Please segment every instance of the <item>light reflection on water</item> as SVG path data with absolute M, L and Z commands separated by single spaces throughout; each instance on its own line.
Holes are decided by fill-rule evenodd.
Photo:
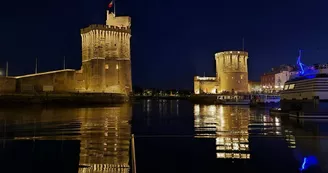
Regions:
M 195 138 L 216 138 L 216 157 L 219 159 L 251 159 L 249 139 L 250 140 L 250 136 L 261 139 L 264 138 L 276 139 L 276 141 L 285 140 L 287 146 L 294 155 L 294 158 L 300 162 L 301 164 L 304 157 L 317 157 L 321 163 L 321 170 L 328 171 L 327 165 L 328 161 L 327 152 L 328 154 L 328 148 L 326 144 L 327 138 L 326 136 L 328 129 L 324 127 L 328 127 L 327 121 L 323 120 L 302 120 L 298 123 L 294 120 L 289 120 L 285 119 L 282 124 L 282 118 L 278 116 L 271 116 L 263 111 L 253 110 L 247 107 L 237 106 L 207 105 L 194 104 L 194 118 Z M 320 136 L 320 132 L 325 135 Z M 276 148 L 277 152 L 279 152 L 279 148 Z
M 0 115 L 1 129 L 5 129 L 1 135 L 3 140 L 64 140 L 80 140 L 79 166 L 80 165 L 79 171 L 84 173 L 89 172 L 129 172 L 129 159 L 130 145 L 131 127 L 130 123 L 132 115 L 132 107 L 128 105 L 122 105 L 124 106 L 99 108 L 75 108 L 63 109 L 65 108 L 32 109 L 11 111 L 1 110 Z
M 287 142 L 289 148 L 296 148 L 296 141 L 292 131 L 288 129 L 282 130 L 281 121 L 280 117 L 273 117 L 266 114 L 260 114 L 260 117 L 255 111 L 251 111 L 249 107 L 237 106 L 208 105 L 203 105 L 195 104 L 194 107 L 195 124 L 194 125 L 196 134 L 195 135 L 196 138 L 215 138 L 216 142 L 217 158 L 250 159 L 251 156 L 249 152 L 249 135 L 256 136 L 266 136 L 270 137 L 274 136 L 284 138 Z
M 137 144 L 137 162 L 142 172 L 153 172 L 153 169 L 147 169 L 151 165 L 158 170 L 166 166 L 169 171 L 175 168 L 166 163 L 172 160 L 171 164 L 178 163 L 188 160 L 187 165 L 191 164 L 189 158 L 194 158 L 201 165 L 220 170 L 216 165 L 222 163 L 228 166 L 229 159 L 241 160 L 246 162 L 265 157 L 270 164 L 278 161 L 269 159 L 272 157 L 261 153 L 268 153 L 268 148 L 275 151 L 284 150 L 277 155 L 289 159 L 293 155 L 288 155 L 287 150 L 294 154 L 295 159 L 301 162 L 304 156 L 317 156 L 319 164 L 327 165 L 327 138 L 317 136 L 323 136 L 322 132 L 318 125 L 312 125 L 310 129 L 306 130 L 306 123 L 300 127 L 295 127 L 294 122 L 284 120 L 277 116 L 271 116 L 264 110 L 258 110 L 240 106 L 202 105 L 174 100 L 144 100 L 133 105 L 134 115 L 133 126 Z M 127 172 L 131 170 L 129 165 L 131 125 L 132 108 L 129 104 L 115 107 L 89 108 L 56 108 L 36 109 L 38 108 L 0 110 L 0 130 L 0 139 L 19 141 L 24 140 L 54 140 L 61 141 L 78 140 L 80 149 L 79 156 L 79 172 Z M 185 153 L 180 160 L 174 160 L 178 152 Z M 269 146 L 259 149 L 265 139 Z M 158 137 L 158 135 L 173 135 L 173 137 Z M 161 157 L 167 159 L 163 163 L 158 161 Z M 4 148 L 8 147 L 8 143 L 2 143 Z M 318 129 L 315 135 L 313 129 Z M 150 135 L 150 137 L 143 137 L 143 135 Z M 323 123 L 320 128 L 325 127 Z M 143 145 L 138 145 L 139 141 Z M 270 146 L 271 142 L 275 144 Z
M 195 135 L 196 138 L 216 138 L 216 157 L 220 158 L 249 159 L 250 157 L 249 151 L 248 132 L 248 128 L 250 116 L 249 108 L 227 106 L 217 105 L 194 105 L 195 125 L 194 125 L 196 134 Z

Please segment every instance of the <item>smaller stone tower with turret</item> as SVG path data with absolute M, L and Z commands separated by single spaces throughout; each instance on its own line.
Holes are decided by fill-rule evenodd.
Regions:
M 87 28 L 81 29 L 82 45 L 82 71 L 84 80 L 85 90 L 87 92 L 96 92 L 117 93 L 128 94 L 132 91 L 130 46 L 131 30 L 131 18 L 127 16 L 118 17 L 114 14 L 107 11 L 107 18 L 106 25 L 91 25 Z

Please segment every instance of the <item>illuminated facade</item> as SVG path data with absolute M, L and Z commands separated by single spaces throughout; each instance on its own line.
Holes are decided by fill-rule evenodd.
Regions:
M 195 131 L 195 138 L 211 138 L 215 139 L 216 151 L 216 158 L 237 159 L 250 159 L 249 148 L 249 143 L 248 138 L 249 136 L 248 129 L 250 114 L 249 109 L 244 109 L 240 107 L 227 107 L 215 105 L 199 105 L 194 105 L 195 125 L 194 123 Z
M 131 72 L 130 49 L 130 44 L 131 30 L 130 32 L 131 21 L 130 17 L 116 17 L 114 14 L 107 11 L 107 18 L 106 25 L 92 25 L 81 30 L 82 44 L 82 71 L 85 83 L 85 90 L 90 92 L 95 91 L 101 91 L 113 93 L 128 93 L 132 91 Z
M 197 94 L 214 94 L 218 93 L 219 89 L 219 84 L 216 79 L 215 77 L 203 77 L 195 76 L 194 79 L 194 93 Z
M 194 94 L 215 94 L 225 92 L 248 92 L 248 67 L 247 63 L 248 57 L 248 53 L 243 51 L 227 51 L 223 52 L 215 53 L 216 67 L 216 77 L 202 77 L 196 76 L 194 79 Z
M 6 88 L 11 91 L 16 92 L 45 92 L 42 88 L 52 88 L 52 92 L 76 92 L 99 93 L 114 93 L 127 95 L 132 92 L 130 43 L 131 33 L 131 18 L 127 16 L 118 17 L 108 11 L 106 25 L 91 25 L 87 28 L 81 29 L 82 47 L 82 66 L 80 70 L 66 69 L 45 72 L 13 77 L 17 81 Z M 0 78 L 0 83 L 6 82 L 8 78 Z M 0 87 L 0 93 L 2 90 Z
M 264 73 L 261 77 L 261 83 L 262 89 L 263 91 L 268 93 L 277 92 L 283 90 L 283 87 L 285 83 L 286 82 L 294 75 L 296 74 L 296 71 L 292 71 L 294 70 L 294 67 L 287 65 L 280 65 L 279 67 L 273 68 L 272 68 L 270 72 L 266 73 Z

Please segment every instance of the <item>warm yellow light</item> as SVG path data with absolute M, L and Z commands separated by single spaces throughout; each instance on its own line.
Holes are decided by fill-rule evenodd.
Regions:
M 109 69 L 109 65 L 107 63 L 105 66 L 105 69 Z
M 117 63 L 116 67 L 117 71 L 119 69 L 119 65 Z
M 196 79 L 199 80 L 216 80 L 216 77 L 201 77 L 197 76 Z

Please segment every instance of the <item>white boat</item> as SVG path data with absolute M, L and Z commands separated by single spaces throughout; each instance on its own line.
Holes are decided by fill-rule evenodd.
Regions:
M 284 86 L 284 90 L 281 93 L 281 100 L 293 100 L 298 101 L 303 100 L 301 101 L 310 100 L 319 100 L 321 101 L 328 100 L 328 69 L 322 69 L 315 72 L 301 76 L 296 77 L 286 82 Z
M 328 95 L 328 63 L 326 66 L 325 64 L 318 67 L 309 69 L 309 70 L 301 74 L 297 74 L 290 79 L 290 80 L 285 83 L 283 91 L 281 93 L 281 108 L 285 110 L 299 110 L 312 112 L 313 111 L 327 111 Z

